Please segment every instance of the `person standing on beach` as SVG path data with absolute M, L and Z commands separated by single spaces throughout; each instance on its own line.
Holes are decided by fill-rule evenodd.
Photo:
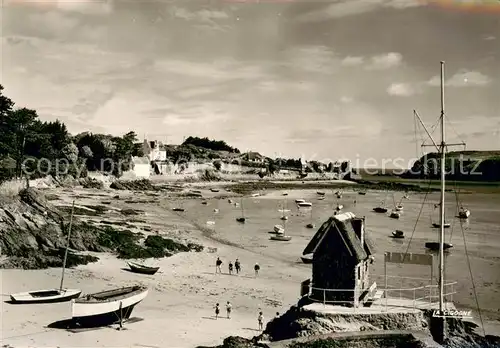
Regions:
M 258 323 L 260 332 L 262 329 L 263 331 L 263 324 L 264 318 L 263 313 L 264 312 L 260 311 L 258 317 Z
M 239 274 L 241 270 L 241 267 L 239 259 L 237 258 L 235 261 L 235 265 L 236 273 Z
M 227 300 L 226 308 L 227 314 L 227 318 L 230 319 L 230 318 L 232 307 L 231 303 L 228 301 Z
M 222 262 L 219 257 L 218 257 L 216 261 L 216 272 L 214 273 L 220 272 L 218 273 L 222 273 L 221 268 Z
M 254 267 L 255 275 L 255 277 L 257 277 L 260 269 L 260 267 L 258 263 L 256 263 Z
M 233 271 L 233 265 L 231 261 L 230 261 L 228 266 L 229 268 L 229 274 L 231 275 Z
M 218 316 L 220 312 L 220 307 L 218 302 L 215 307 L 215 318 L 218 319 Z

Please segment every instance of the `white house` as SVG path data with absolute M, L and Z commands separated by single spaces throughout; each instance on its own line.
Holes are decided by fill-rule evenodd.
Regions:
M 162 144 L 159 142 L 155 140 L 156 141 L 149 141 L 145 140 L 143 145 L 144 155 L 148 157 L 150 161 L 166 161 L 167 157 L 166 151 L 162 149 Z
M 141 178 L 149 178 L 151 173 L 151 167 L 149 159 L 146 157 L 132 157 L 132 169 L 136 177 Z

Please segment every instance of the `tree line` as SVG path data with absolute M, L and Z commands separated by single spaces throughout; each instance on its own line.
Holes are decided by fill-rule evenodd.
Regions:
M 142 144 L 137 142 L 137 134 L 132 131 L 120 137 L 116 136 L 86 132 L 74 136 L 69 133 L 65 124 L 58 120 L 49 122 L 41 121 L 36 111 L 25 107 L 17 108 L 13 100 L 3 94 L 4 87 L 0 84 L 0 180 L 5 180 L 15 177 L 19 177 L 24 173 L 30 173 L 30 177 L 34 178 L 48 174 L 54 175 L 69 174 L 76 176 L 85 176 L 88 170 L 101 170 L 120 176 L 122 172 L 129 169 L 131 165 L 131 156 L 142 156 Z

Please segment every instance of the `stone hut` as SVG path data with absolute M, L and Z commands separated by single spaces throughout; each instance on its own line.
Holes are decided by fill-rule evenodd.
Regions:
M 369 268 L 373 260 L 373 244 L 365 233 L 365 218 L 357 218 L 353 213 L 347 212 L 331 217 L 323 224 L 303 251 L 303 255 L 312 254 L 312 278 L 310 282 L 309 296 L 312 300 L 339 305 L 358 307 L 368 296 L 369 290 L 375 287 L 369 285 Z M 338 291 L 329 291 L 324 289 L 336 290 Z

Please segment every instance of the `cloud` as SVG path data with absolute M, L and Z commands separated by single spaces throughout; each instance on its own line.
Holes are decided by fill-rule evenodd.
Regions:
M 410 84 L 406 83 L 393 83 L 387 88 L 387 92 L 389 95 L 406 97 L 414 95 L 416 92 L 414 88 Z
M 332 4 L 328 5 L 324 8 L 311 11 L 298 17 L 298 21 L 305 22 L 319 22 L 342 17 L 352 16 L 369 12 L 382 8 L 406 9 L 409 8 L 423 5 L 423 1 L 415 0 L 337 0 Z
M 3 0 L 3 6 L 27 6 L 45 10 L 59 10 L 69 12 L 74 12 L 86 14 L 103 15 L 110 14 L 113 10 L 114 4 L 114 0 L 52 0 L 48 1 L 44 0 Z
M 398 66 L 402 63 L 402 54 L 395 52 L 389 52 L 391 53 L 383 54 L 372 57 L 370 63 L 366 67 L 366 69 L 371 70 L 382 70 L 387 69 Z
M 360 65 L 364 63 L 364 57 L 348 56 L 342 60 L 341 64 L 345 66 L 356 66 Z
M 190 11 L 184 8 L 176 7 L 171 8 L 171 13 L 174 17 L 186 20 L 192 20 L 207 21 L 209 22 L 215 20 L 228 19 L 229 17 L 227 13 L 223 11 L 215 10 L 204 9 L 196 11 Z
M 487 76 L 477 71 L 471 71 L 463 70 L 458 72 L 451 77 L 445 82 L 445 86 L 456 87 L 462 87 L 485 86 L 490 84 L 492 80 Z M 426 83 L 429 85 L 435 87 L 441 85 L 441 80 L 439 76 L 434 76 Z
M 286 58 L 284 64 L 289 66 L 294 69 L 308 72 L 321 73 L 330 73 L 338 69 L 337 59 L 329 47 L 318 45 L 316 46 L 300 46 L 289 49 L 286 53 Z

